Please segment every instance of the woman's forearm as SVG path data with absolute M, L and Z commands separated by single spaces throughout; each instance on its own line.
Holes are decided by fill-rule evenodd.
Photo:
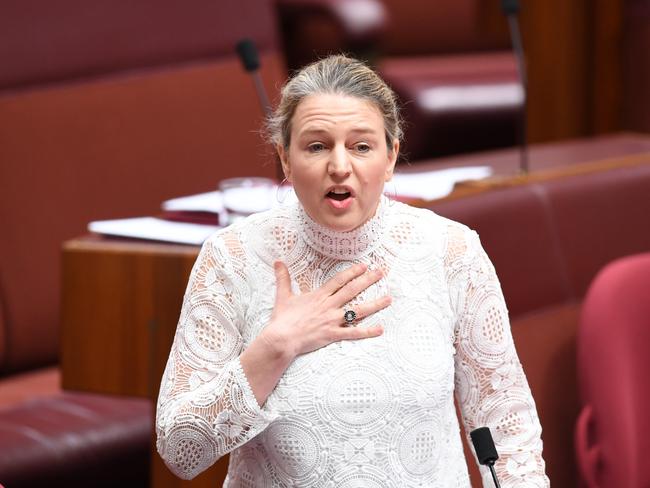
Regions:
M 263 331 L 240 356 L 241 365 L 260 408 L 274 389 L 280 378 L 294 359 L 295 355 L 283 341 L 270 339 Z

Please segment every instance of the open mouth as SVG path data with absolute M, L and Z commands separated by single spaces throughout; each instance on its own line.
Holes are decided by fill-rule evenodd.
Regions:
M 345 200 L 351 196 L 351 192 L 344 192 L 340 193 L 336 191 L 330 191 L 326 196 L 334 200 L 341 201 Z
M 326 192 L 325 198 L 331 207 L 337 211 L 341 211 L 349 208 L 353 201 L 354 197 L 352 189 L 348 187 L 343 186 L 341 187 L 331 187 L 330 191 Z

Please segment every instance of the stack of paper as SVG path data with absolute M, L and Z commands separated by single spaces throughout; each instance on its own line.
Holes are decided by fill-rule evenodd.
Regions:
M 203 225 L 179 222 L 175 222 L 153 217 L 140 217 L 133 218 L 90 222 L 88 229 L 92 232 L 112 236 L 125 237 L 195 245 L 200 245 L 214 232 L 221 227 L 215 226 Z
M 452 191 L 456 183 L 463 181 L 484 179 L 492 175 L 492 168 L 488 166 L 473 166 L 469 167 L 452 168 L 425 172 L 403 173 L 395 173 L 392 182 L 395 187 L 395 192 L 398 197 L 410 198 L 417 198 L 425 200 L 434 200 L 448 196 Z M 387 186 L 391 186 L 390 182 Z

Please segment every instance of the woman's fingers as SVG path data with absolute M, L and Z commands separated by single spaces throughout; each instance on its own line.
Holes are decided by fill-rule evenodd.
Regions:
M 378 281 L 383 277 L 383 272 L 380 270 L 371 270 L 349 281 L 334 294 L 332 296 L 335 300 L 336 306 L 341 306 L 350 301 L 357 296 L 363 291 Z
M 332 295 L 351 281 L 365 273 L 368 266 L 362 263 L 357 263 L 338 273 L 324 284 L 320 289 L 328 296 Z
M 353 306 L 347 307 L 340 314 L 342 324 L 345 324 L 344 317 L 345 311 L 352 310 L 355 314 L 355 321 L 358 321 L 383 309 L 390 305 L 392 301 L 391 297 L 385 296 L 376 300 L 357 304 Z
M 375 337 L 379 336 L 383 334 L 383 326 L 374 326 L 372 327 L 351 327 L 347 328 L 343 327 L 339 329 L 336 333 L 336 340 L 355 340 L 368 338 Z

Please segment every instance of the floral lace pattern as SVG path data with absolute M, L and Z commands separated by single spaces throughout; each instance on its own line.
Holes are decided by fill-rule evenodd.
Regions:
M 227 453 L 231 453 L 226 487 L 470 487 L 454 403 L 456 394 L 467 432 L 479 426 L 490 426 L 500 457 L 496 467 L 503 487 L 546 487 L 540 428 L 533 400 L 512 342 L 505 304 L 496 275 L 475 234 L 467 228 L 429 212 L 383 199 L 373 219 L 353 232 L 333 232 L 313 222 L 298 203 L 253 216 L 216 233 L 204 244 L 191 275 L 172 349 L 162 382 L 157 409 L 158 451 L 171 469 L 182 478 L 192 478 Z M 287 263 L 295 292 L 305 292 L 320 286 L 339 271 L 357 261 L 385 270 L 385 277 L 355 298 L 350 305 L 389 294 L 394 298 L 391 306 L 359 322 L 359 328 L 382 323 L 384 335 L 366 340 L 337 342 L 295 359 L 260 409 L 239 363 L 239 356 L 269 321 L 273 305 L 274 275 L 272 265 L 278 258 Z M 489 472 L 483 471 L 485 487 L 492 486 Z

